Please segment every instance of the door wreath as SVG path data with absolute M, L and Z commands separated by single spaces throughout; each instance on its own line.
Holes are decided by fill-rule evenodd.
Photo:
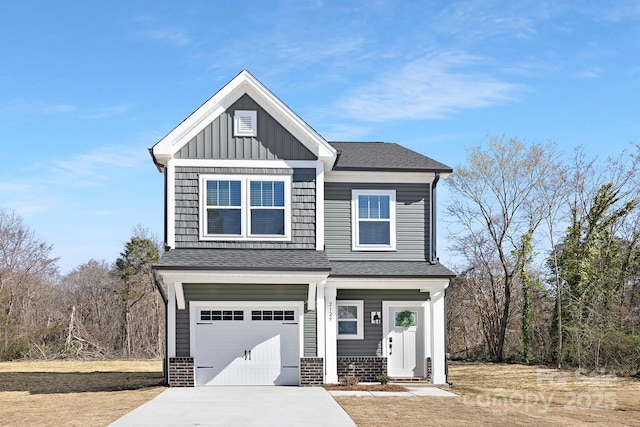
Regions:
M 396 313 L 395 322 L 396 326 L 407 327 L 416 326 L 417 318 L 415 312 L 408 310 Z

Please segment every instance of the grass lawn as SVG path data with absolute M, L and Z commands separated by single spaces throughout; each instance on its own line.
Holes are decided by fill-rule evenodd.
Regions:
M 463 425 L 524 426 L 562 425 L 566 426 L 593 425 L 640 426 L 640 381 L 636 379 L 622 378 L 600 375 L 581 375 L 569 370 L 557 370 L 528 366 L 503 364 L 451 363 L 449 379 L 453 384 L 448 390 L 457 393 L 459 397 L 335 397 L 337 401 L 360 427 L 376 426 L 459 426 Z
M 0 426 L 105 426 L 156 396 L 166 388 L 159 386 L 163 381 L 161 361 L 35 361 L 31 362 L 0 362 Z
M 560 371 L 521 365 L 454 363 L 450 366 L 450 380 L 455 384 L 448 389 L 460 395 L 456 397 L 335 397 L 360 427 L 373 426 L 435 426 L 486 425 L 496 426 L 527 425 L 619 425 L 640 426 L 640 381 L 636 379 L 578 375 L 573 371 Z M 0 426 L 105 426 L 159 394 L 165 388 L 161 386 L 161 363 L 157 361 L 38 361 L 0 363 Z

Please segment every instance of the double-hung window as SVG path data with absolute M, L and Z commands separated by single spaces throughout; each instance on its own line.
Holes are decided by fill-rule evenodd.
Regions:
M 201 177 L 201 209 L 200 238 L 204 240 L 291 240 L 291 207 L 290 203 L 291 181 L 291 176 L 222 176 L 208 175 Z
M 337 335 L 338 339 L 364 339 L 364 315 L 363 310 L 364 306 L 362 300 L 342 300 L 336 302 L 338 312 L 337 327 L 338 328 Z
M 353 190 L 352 191 L 352 250 L 396 250 L 396 203 L 395 190 Z

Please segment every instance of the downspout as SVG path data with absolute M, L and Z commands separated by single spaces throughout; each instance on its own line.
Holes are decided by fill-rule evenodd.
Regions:
M 436 245 L 437 241 L 437 234 L 436 230 L 437 220 L 436 197 L 436 186 L 439 181 L 440 177 L 440 172 L 435 172 L 435 177 L 431 186 L 431 246 L 430 263 L 438 263 L 437 253 L 437 249 Z

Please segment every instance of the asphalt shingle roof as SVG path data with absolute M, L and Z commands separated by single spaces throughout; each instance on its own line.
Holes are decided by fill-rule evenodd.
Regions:
M 441 264 L 437 263 L 432 264 L 425 261 L 331 261 L 331 265 L 332 269 L 331 276 L 340 277 L 404 277 L 408 278 L 413 277 L 423 277 L 440 278 L 453 277 L 456 275 Z
M 250 271 L 324 271 L 335 277 L 432 277 L 442 278 L 455 276 L 452 272 L 440 264 L 433 264 L 423 261 L 329 261 L 324 251 L 308 250 L 274 249 L 217 249 L 185 248 L 171 250 L 164 253 L 158 263 L 153 266 L 158 270 L 212 270 L 227 271 L 231 270 Z
M 442 172 L 447 173 L 452 172 L 452 168 L 442 163 L 395 143 L 377 142 L 329 142 L 338 152 L 338 158 L 334 166 L 333 170 L 366 170 L 399 171 Z
M 153 268 L 158 269 L 227 270 L 295 271 L 329 271 L 331 267 L 324 251 L 308 250 L 274 249 L 190 249 L 175 249 L 165 252 L 158 263 Z

